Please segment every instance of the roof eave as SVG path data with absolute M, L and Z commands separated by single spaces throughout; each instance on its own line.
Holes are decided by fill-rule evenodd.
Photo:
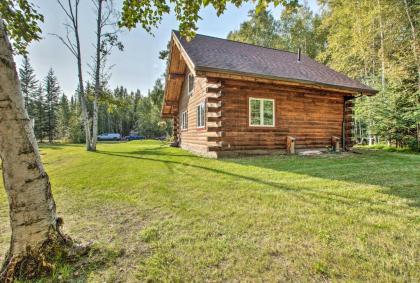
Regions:
M 296 83 L 301 83 L 310 86 L 326 87 L 343 91 L 350 92 L 356 94 L 360 93 L 364 95 L 371 96 L 376 95 L 379 91 L 372 89 L 355 88 L 344 86 L 339 86 L 331 84 L 326 84 L 326 83 L 295 79 L 283 77 L 273 76 L 261 74 L 252 73 L 236 71 L 224 69 L 207 67 L 205 66 L 196 66 L 196 72 L 216 72 L 229 74 L 242 75 L 246 76 L 272 80 Z
M 170 113 L 164 113 L 165 102 L 167 97 L 168 87 L 168 82 L 170 74 L 169 70 L 170 70 L 171 61 L 172 61 L 171 53 L 173 46 L 175 46 L 179 49 L 181 54 L 186 62 L 188 68 L 195 76 L 195 69 L 196 69 L 193 62 L 186 51 L 185 50 L 174 29 L 173 31 L 172 29 L 171 33 L 169 58 L 166 70 L 165 86 L 164 93 L 164 101 L 162 105 L 161 112 L 161 117 L 164 118 L 168 118 L 164 116 L 167 116 L 172 114 Z

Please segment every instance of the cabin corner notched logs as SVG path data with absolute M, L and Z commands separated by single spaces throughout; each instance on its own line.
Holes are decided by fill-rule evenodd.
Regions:
M 297 60 L 294 53 L 200 35 L 189 41 L 182 38 L 178 31 L 173 31 L 171 41 L 170 56 L 166 80 L 162 118 L 174 118 L 174 136 L 179 146 L 197 153 L 213 157 L 239 153 L 253 154 L 277 152 L 298 152 L 304 150 L 325 150 L 331 148 L 336 151 L 351 149 L 353 142 L 352 131 L 353 100 L 356 95 L 375 95 L 377 91 L 330 68 L 302 54 Z M 250 98 L 273 101 L 274 114 L 268 107 L 269 121 L 275 122 L 271 126 L 250 124 Z M 264 106 L 260 107 L 261 122 L 264 120 Z M 191 75 L 194 79 L 193 88 L 188 90 Z M 203 108 L 206 114 L 203 119 Z
M 347 149 L 351 146 L 352 118 L 352 101 L 344 99 L 346 94 L 327 90 L 319 90 L 306 87 L 244 81 L 232 79 L 222 79 L 215 77 L 196 77 L 196 86 L 192 96 L 188 96 L 183 90 L 180 100 L 179 112 L 188 111 L 189 126 L 186 131 L 179 128 L 179 115 L 175 119 L 175 134 L 179 136 L 181 147 L 200 153 L 218 157 L 230 152 L 252 153 L 254 151 L 265 152 L 276 151 L 292 153 L 305 149 L 321 149 L 332 148 L 338 151 L 342 148 Z M 274 127 L 257 127 L 249 125 L 249 97 L 270 99 L 274 99 L 275 119 Z M 196 128 L 196 106 L 203 101 L 206 103 L 206 127 L 201 130 Z M 343 147 L 343 136 L 346 143 Z

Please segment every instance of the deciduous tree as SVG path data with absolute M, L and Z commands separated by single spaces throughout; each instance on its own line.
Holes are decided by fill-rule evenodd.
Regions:
M 117 16 L 112 0 L 92 0 L 93 5 L 95 6 L 96 18 L 96 42 L 93 68 L 94 93 L 93 102 L 92 129 L 91 150 L 95 152 L 98 132 L 98 111 L 99 113 L 98 101 L 102 93 L 104 81 L 100 80 L 107 76 L 106 71 L 106 62 L 107 58 L 111 53 L 114 47 L 117 46 L 120 50 L 124 49 L 122 43 L 118 41 L 118 35 L 120 30 L 116 28 Z
M 280 19 L 275 19 L 269 11 L 261 11 L 257 13 L 253 10 L 249 12 L 250 19 L 242 23 L 239 30 L 231 31 L 228 35 L 228 39 L 257 45 L 272 48 L 281 49 L 293 52 L 297 52 L 299 48 L 310 57 L 314 58 L 325 49 L 326 43 L 326 35 L 320 27 L 321 23 L 321 17 L 313 13 L 306 2 L 295 9 L 286 9 L 281 12 Z
M 134 28 L 139 24 L 142 28 L 148 32 L 152 32 L 154 28 L 158 27 L 165 14 L 170 14 L 172 5 L 177 21 L 179 22 L 179 29 L 182 35 L 188 38 L 192 38 L 195 34 L 198 28 L 197 23 L 200 18 L 199 11 L 208 6 L 212 6 L 215 10 L 218 16 L 222 15 L 225 11 L 229 2 L 237 7 L 247 2 L 251 2 L 255 3 L 257 13 L 265 10 L 270 3 L 273 3 L 275 7 L 282 5 L 287 9 L 295 8 L 298 4 L 298 0 L 215 0 L 176 0 L 158 0 L 139 1 L 123 0 L 122 18 L 119 23 L 121 27 Z
M 67 17 L 68 23 L 65 24 L 67 29 L 66 30 L 67 33 L 65 37 L 55 34 L 66 47 L 70 52 L 76 59 L 77 64 L 78 84 L 78 90 L 80 98 L 81 110 L 82 117 L 84 128 L 86 149 L 91 152 L 92 146 L 91 141 L 92 137 L 89 117 L 88 106 L 88 101 L 84 86 L 82 54 L 80 37 L 79 30 L 80 32 L 79 19 L 79 8 L 80 0 L 69 0 L 64 4 L 62 0 L 57 0 L 58 3 Z
M 13 57 L 13 53 L 8 34 L 14 39 L 15 51 L 24 52 L 29 41 L 40 39 L 38 21 L 43 19 L 27 1 L 4 0 L 0 2 L 0 158 L 2 162 L 3 181 L 9 203 L 10 224 L 12 231 L 9 249 L 0 272 L 0 282 L 11 282 L 17 277 L 32 278 L 52 269 L 49 259 L 58 253 L 64 253 L 73 247 L 73 241 L 61 232 L 62 219 L 57 216 L 55 203 L 52 194 L 49 178 L 43 167 L 32 127 L 25 107 L 15 63 Z

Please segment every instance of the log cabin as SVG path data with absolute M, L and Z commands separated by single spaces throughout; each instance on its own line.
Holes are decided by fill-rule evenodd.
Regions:
M 306 56 L 299 51 L 295 53 L 197 34 L 192 40 L 188 41 L 173 30 L 171 37 L 169 59 L 165 87 L 164 100 L 161 114 L 164 119 L 173 119 L 174 127 L 174 144 L 198 154 L 216 158 L 241 154 L 293 153 L 305 150 L 348 150 L 353 146 L 352 129 L 353 100 L 360 95 L 375 95 L 377 91 L 330 68 Z

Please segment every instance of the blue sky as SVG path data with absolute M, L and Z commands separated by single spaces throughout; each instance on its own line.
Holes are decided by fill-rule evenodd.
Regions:
M 155 80 L 165 71 L 165 63 L 158 58 L 159 51 L 165 49 L 170 36 L 171 30 L 178 28 L 178 24 L 173 14 L 165 17 L 158 29 L 154 30 L 154 37 L 139 28 L 123 32 L 120 39 L 126 47 L 123 52 L 115 50 L 109 60 L 109 64 L 114 65 L 111 78 L 109 84 L 111 88 L 122 85 L 131 90 L 140 89 L 143 94 L 147 94 L 147 90 L 152 88 Z M 77 71 L 74 58 L 66 48 L 50 33 L 65 34 L 65 30 L 62 23 L 66 20 L 55 0 L 37 1 L 38 9 L 45 17 L 45 22 L 42 26 L 43 34 L 43 40 L 31 44 L 29 48 L 29 57 L 38 77 L 44 77 L 50 67 L 54 69 L 58 78 L 63 91 L 68 95 L 72 95 L 77 86 Z M 249 3 L 239 8 L 230 5 L 223 16 L 217 17 L 214 9 L 209 7 L 199 12 L 202 19 L 198 25 L 198 33 L 225 38 L 230 30 L 238 29 L 240 24 L 247 19 L 248 11 L 255 6 Z M 85 0 L 81 2 L 80 13 L 81 38 L 84 66 L 85 80 L 89 79 L 87 63 L 92 61 L 95 23 L 93 8 L 90 0 Z M 309 5 L 315 11 L 319 10 L 315 0 L 308 0 Z M 279 15 L 280 7 L 273 10 L 275 15 Z M 16 60 L 19 67 L 22 59 L 19 55 Z M 116 6 L 121 5 L 121 0 L 116 0 Z

